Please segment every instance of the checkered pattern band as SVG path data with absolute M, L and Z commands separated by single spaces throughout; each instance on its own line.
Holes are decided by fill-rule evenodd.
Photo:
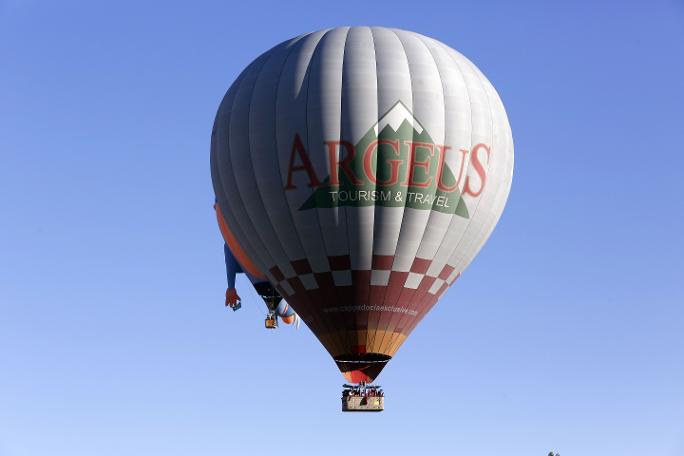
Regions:
M 415 258 L 409 271 L 400 271 L 393 269 L 394 261 L 394 256 L 374 255 L 372 262 L 372 269 L 364 271 L 352 270 L 349 255 L 328 257 L 329 267 L 328 271 L 320 271 L 314 273 L 307 259 L 294 260 L 290 262 L 291 272 L 286 276 L 278 266 L 270 267 L 268 274 L 269 278 L 281 292 L 284 297 L 293 296 L 296 285 L 299 281 L 305 290 L 315 290 L 329 285 L 331 281 L 335 287 L 354 286 L 362 286 L 366 284 L 352 282 L 353 275 L 369 275 L 370 280 L 367 285 L 374 286 L 389 287 L 396 289 L 400 287 L 416 290 L 422 286 L 428 286 L 427 292 L 438 297 L 461 275 L 453 267 L 447 264 L 436 274 L 430 272 L 431 260 L 419 258 Z

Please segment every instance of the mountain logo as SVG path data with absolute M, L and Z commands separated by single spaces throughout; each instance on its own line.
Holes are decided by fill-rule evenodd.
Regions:
M 486 171 L 481 161 L 483 151 L 489 160 L 490 148 L 484 144 L 477 144 L 472 150 L 464 149 L 453 151 L 450 146 L 437 144 L 404 104 L 398 101 L 367 132 L 356 144 L 342 140 L 324 141 L 328 156 L 329 174 L 322 182 L 318 179 L 301 139 L 296 135 L 292 146 L 285 191 L 296 189 L 292 176 L 299 171 L 307 173 L 312 192 L 300 207 L 300 211 L 318 208 L 328 208 L 346 206 L 356 207 L 380 205 L 390 207 L 404 207 L 442 212 L 469 218 L 468 209 L 459 190 L 461 179 L 465 178 L 463 193 L 476 197 L 481 193 L 486 181 Z M 469 175 L 463 176 L 467 153 L 471 154 L 472 167 L 478 176 L 479 185 L 471 184 Z M 460 159 L 460 168 L 456 174 L 446 162 L 446 155 L 456 153 Z M 473 186 L 479 187 L 474 192 Z

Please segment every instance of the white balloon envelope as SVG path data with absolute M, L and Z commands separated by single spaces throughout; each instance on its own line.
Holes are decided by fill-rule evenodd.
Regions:
M 505 110 L 496 91 L 480 71 L 465 57 L 438 41 L 413 32 L 379 27 L 342 27 L 314 32 L 286 41 L 259 56 L 240 75 L 225 95 L 216 116 L 211 143 L 212 179 L 219 208 L 234 239 L 313 331 L 350 382 L 372 381 L 438 299 L 470 263 L 490 235 L 503 210 L 511 184 L 513 168 L 513 142 Z

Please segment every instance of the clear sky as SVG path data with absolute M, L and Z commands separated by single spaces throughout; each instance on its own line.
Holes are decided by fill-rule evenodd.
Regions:
M 684 111 L 684 3 L 680 1 L 495 2 L 379 1 L 176 2 L 0 0 L 0 456 L 298 455 L 399 454 L 544 456 L 552 449 L 564 455 L 684 455 L 684 206 L 682 202 Z M 264 307 L 242 281 L 243 309 L 235 314 L 223 308 L 225 281 L 221 238 L 215 224 L 209 165 L 209 143 L 213 118 L 221 98 L 239 71 L 266 48 L 301 33 L 331 26 L 366 24 L 406 28 L 437 38 L 473 59 L 498 90 L 508 111 L 516 148 L 516 168 L 508 206 L 490 241 L 463 276 L 419 326 L 378 379 L 388 394 L 385 413 L 369 415 L 341 414 L 339 400 L 342 375 L 308 329 L 263 330 Z

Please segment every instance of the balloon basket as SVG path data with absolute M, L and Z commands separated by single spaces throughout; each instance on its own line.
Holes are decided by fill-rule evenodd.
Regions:
M 384 393 L 379 385 L 369 385 L 364 382 L 354 385 L 345 384 L 342 393 L 342 412 L 379 412 L 384 410 Z
M 266 317 L 265 322 L 265 328 L 270 329 L 277 329 L 278 327 L 277 319 L 274 315 L 270 315 Z

